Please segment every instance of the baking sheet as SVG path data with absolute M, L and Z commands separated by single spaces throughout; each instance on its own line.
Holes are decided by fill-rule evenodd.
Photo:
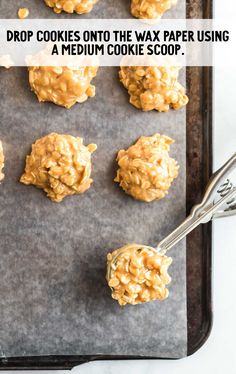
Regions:
M 97 88 L 96 97 L 74 107 L 69 111 L 51 104 L 39 104 L 34 94 L 29 91 L 26 68 L 15 68 L 8 71 L 1 69 L 0 74 L 1 100 L 0 113 L 1 117 L 0 134 L 6 154 L 5 180 L 0 189 L 0 265 L 1 353 L 2 357 L 41 355 L 130 355 L 168 357 L 181 357 L 187 354 L 186 270 L 185 241 L 181 242 L 171 253 L 174 260 L 170 270 L 172 280 L 169 299 L 163 302 L 154 302 L 143 305 L 120 308 L 111 298 L 105 279 L 105 259 L 108 251 L 130 242 L 136 242 L 154 245 L 174 228 L 185 216 L 186 194 L 185 190 L 186 174 L 186 146 L 185 142 L 186 130 L 185 110 L 171 111 L 167 114 L 154 112 L 144 113 L 129 105 L 127 92 L 118 81 L 117 68 L 100 68 L 98 75 L 93 81 Z M 53 131 L 83 137 L 86 144 L 93 142 L 98 143 L 98 149 L 93 158 L 93 185 L 87 193 L 65 199 L 61 204 L 51 203 L 39 189 L 22 185 L 18 181 L 23 170 L 25 157 L 30 151 L 31 144 L 38 138 Z M 177 159 L 181 167 L 178 179 L 173 183 L 169 195 L 161 201 L 148 204 L 135 201 L 124 193 L 113 181 L 116 171 L 115 157 L 118 150 L 127 147 L 142 135 L 151 135 L 156 132 L 164 133 L 174 138 L 177 142 L 172 146 L 171 155 Z M 28 6 L 33 17 L 55 17 L 52 11 L 43 5 L 41 1 L 10 1 L 2 0 L 0 4 L 1 18 L 14 17 L 19 6 Z M 101 1 L 88 17 L 120 18 L 129 17 L 127 1 Z M 176 17 L 185 17 L 185 5 L 181 1 L 174 13 Z M 185 82 L 183 71 L 181 81 Z

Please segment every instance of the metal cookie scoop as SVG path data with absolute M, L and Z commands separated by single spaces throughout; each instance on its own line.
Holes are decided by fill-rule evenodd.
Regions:
M 228 216 L 236 214 L 236 187 L 226 178 L 236 167 L 236 152 L 220 169 L 213 174 L 208 184 L 203 198 L 201 203 L 194 206 L 191 211 L 189 216 L 170 234 L 158 244 L 157 248 L 153 248 L 145 245 L 129 244 L 115 251 L 108 257 L 107 270 L 107 277 L 108 283 L 111 278 L 112 269 L 114 269 L 119 258 L 128 252 L 129 254 L 136 251 L 140 247 L 148 249 L 160 256 L 166 256 L 164 254 L 200 224 L 206 223 L 215 218 Z

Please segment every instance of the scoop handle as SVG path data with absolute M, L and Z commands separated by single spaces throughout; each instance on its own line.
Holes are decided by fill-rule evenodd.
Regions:
M 226 196 L 220 200 L 214 205 L 207 208 L 200 216 L 195 214 L 196 213 L 191 214 L 169 235 L 158 244 L 157 249 L 160 252 L 164 254 L 166 252 L 186 236 L 199 225 L 210 221 L 213 215 L 220 207 L 228 202 L 232 198 L 236 198 L 236 187 L 234 187 L 227 196 Z M 197 208 L 200 206 L 194 206 Z
M 201 203 L 193 207 L 189 216 L 170 234 L 158 244 L 157 249 L 159 252 L 164 253 L 170 249 L 200 224 L 209 222 L 217 211 L 219 211 L 220 207 L 225 206 L 230 200 L 235 198 L 236 194 L 236 187 L 234 187 L 224 196 L 221 199 L 214 203 L 214 199 L 216 195 L 220 185 L 225 180 L 227 175 L 236 167 L 236 152 L 220 169 L 213 174 L 207 186 L 206 191 L 203 198 Z
M 214 198 L 215 198 L 219 188 L 226 180 L 228 175 L 236 168 L 236 153 L 234 153 L 228 161 L 212 175 L 207 185 L 201 204 L 197 207 L 194 209 L 199 209 L 199 207 L 205 206 L 212 202 Z

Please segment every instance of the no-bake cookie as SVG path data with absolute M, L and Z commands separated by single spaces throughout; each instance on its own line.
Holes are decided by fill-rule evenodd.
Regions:
M 163 198 L 167 195 L 172 182 L 178 175 L 179 166 L 175 160 L 169 156 L 170 145 L 173 143 L 173 140 L 165 135 L 155 134 L 154 136 L 148 137 L 143 136 L 133 145 L 126 150 L 120 150 L 117 157 L 119 168 L 115 179 L 126 193 L 139 200 L 149 202 Z
M 112 252 L 107 255 L 107 262 L 108 268 L 107 279 L 109 287 L 112 289 L 112 298 L 118 301 L 120 305 L 130 304 L 134 305 L 155 300 L 163 300 L 167 298 L 170 293 L 166 287 L 172 280 L 168 274 L 168 268 L 172 262 L 171 258 L 154 252 L 150 247 L 134 244 L 130 244 L 122 248 Z
M 91 173 L 91 154 L 98 148 L 94 143 L 87 146 L 83 145 L 83 139 L 69 135 L 65 135 L 52 133 L 38 140 L 32 146 L 32 152 L 26 159 L 26 164 L 25 171 L 20 180 L 21 183 L 28 185 L 34 185 L 39 188 L 44 190 L 49 198 L 55 202 L 61 202 L 67 196 L 84 193 L 90 186 L 93 181 L 90 177 Z
M 47 5 L 53 9 L 55 13 L 60 13 L 63 11 L 69 13 L 74 13 L 81 14 L 88 13 L 92 10 L 94 5 L 99 1 L 97 0 L 44 0 Z
M 134 17 L 142 19 L 156 19 L 161 18 L 163 14 L 177 4 L 177 0 L 131 0 L 131 12 Z
M 177 67 L 137 66 L 121 66 L 119 74 L 120 80 L 126 89 L 127 89 L 130 96 L 130 103 L 135 106 L 135 107 L 144 111 L 156 110 L 160 112 L 167 112 L 170 108 L 179 109 L 188 103 L 188 97 L 186 96 L 184 87 L 178 82 L 179 68 Z
M 18 13 L 18 18 L 20 19 L 24 19 L 28 17 L 29 15 L 29 9 L 27 8 L 19 8 Z
M 37 96 L 39 101 L 42 102 L 48 101 L 68 109 L 72 107 L 76 103 L 83 103 L 90 97 L 95 96 L 95 88 L 91 83 L 92 80 L 96 75 L 98 68 L 94 67 L 43 67 L 45 66 L 37 67 L 31 66 L 29 69 L 29 81 L 31 88 Z

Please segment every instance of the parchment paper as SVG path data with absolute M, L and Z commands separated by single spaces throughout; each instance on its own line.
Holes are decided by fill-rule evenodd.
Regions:
M 0 107 L 0 138 L 3 142 L 6 157 L 5 180 L 0 187 L 0 322 L 0 352 L 2 357 L 40 355 L 91 355 L 100 354 L 153 356 L 175 358 L 185 356 L 187 349 L 186 282 L 185 241 L 180 242 L 170 253 L 174 260 L 170 272 L 172 279 L 169 300 L 122 308 L 111 298 L 105 279 L 106 253 L 129 242 L 155 245 L 185 218 L 186 147 L 185 141 L 186 131 L 185 109 L 163 113 L 154 112 L 144 113 L 129 105 L 127 92 L 119 82 L 117 68 L 100 68 L 98 75 L 93 81 L 97 89 L 96 97 L 75 106 L 69 111 L 51 104 L 39 104 L 35 95 L 29 90 L 27 69 L 23 68 L 0 69 L 1 102 Z M 83 195 L 67 198 L 60 204 L 52 203 L 41 190 L 17 183 L 25 165 L 25 157 L 30 151 L 33 141 L 51 132 L 66 133 L 83 137 L 85 144 L 96 142 L 99 148 L 93 157 L 93 175 L 94 183 L 89 191 Z M 158 132 L 174 137 L 176 142 L 172 147 L 171 154 L 180 164 L 180 175 L 171 187 L 169 195 L 161 201 L 148 204 L 136 201 L 124 193 L 113 181 L 117 166 L 115 160 L 117 150 L 127 147 L 142 135 L 151 135 Z M 0 0 L 0 18 L 15 17 L 19 6 L 28 6 L 32 17 L 58 17 L 39 0 L 18 1 Z M 101 0 L 88 17 L 120 18 L 129 16 L 129 1 Z M 178 7 L 169 13 L 168 17 L 185 17 L 185 3 L 180 1 Z M 184 84 L 184 71 L 181 80 Z

